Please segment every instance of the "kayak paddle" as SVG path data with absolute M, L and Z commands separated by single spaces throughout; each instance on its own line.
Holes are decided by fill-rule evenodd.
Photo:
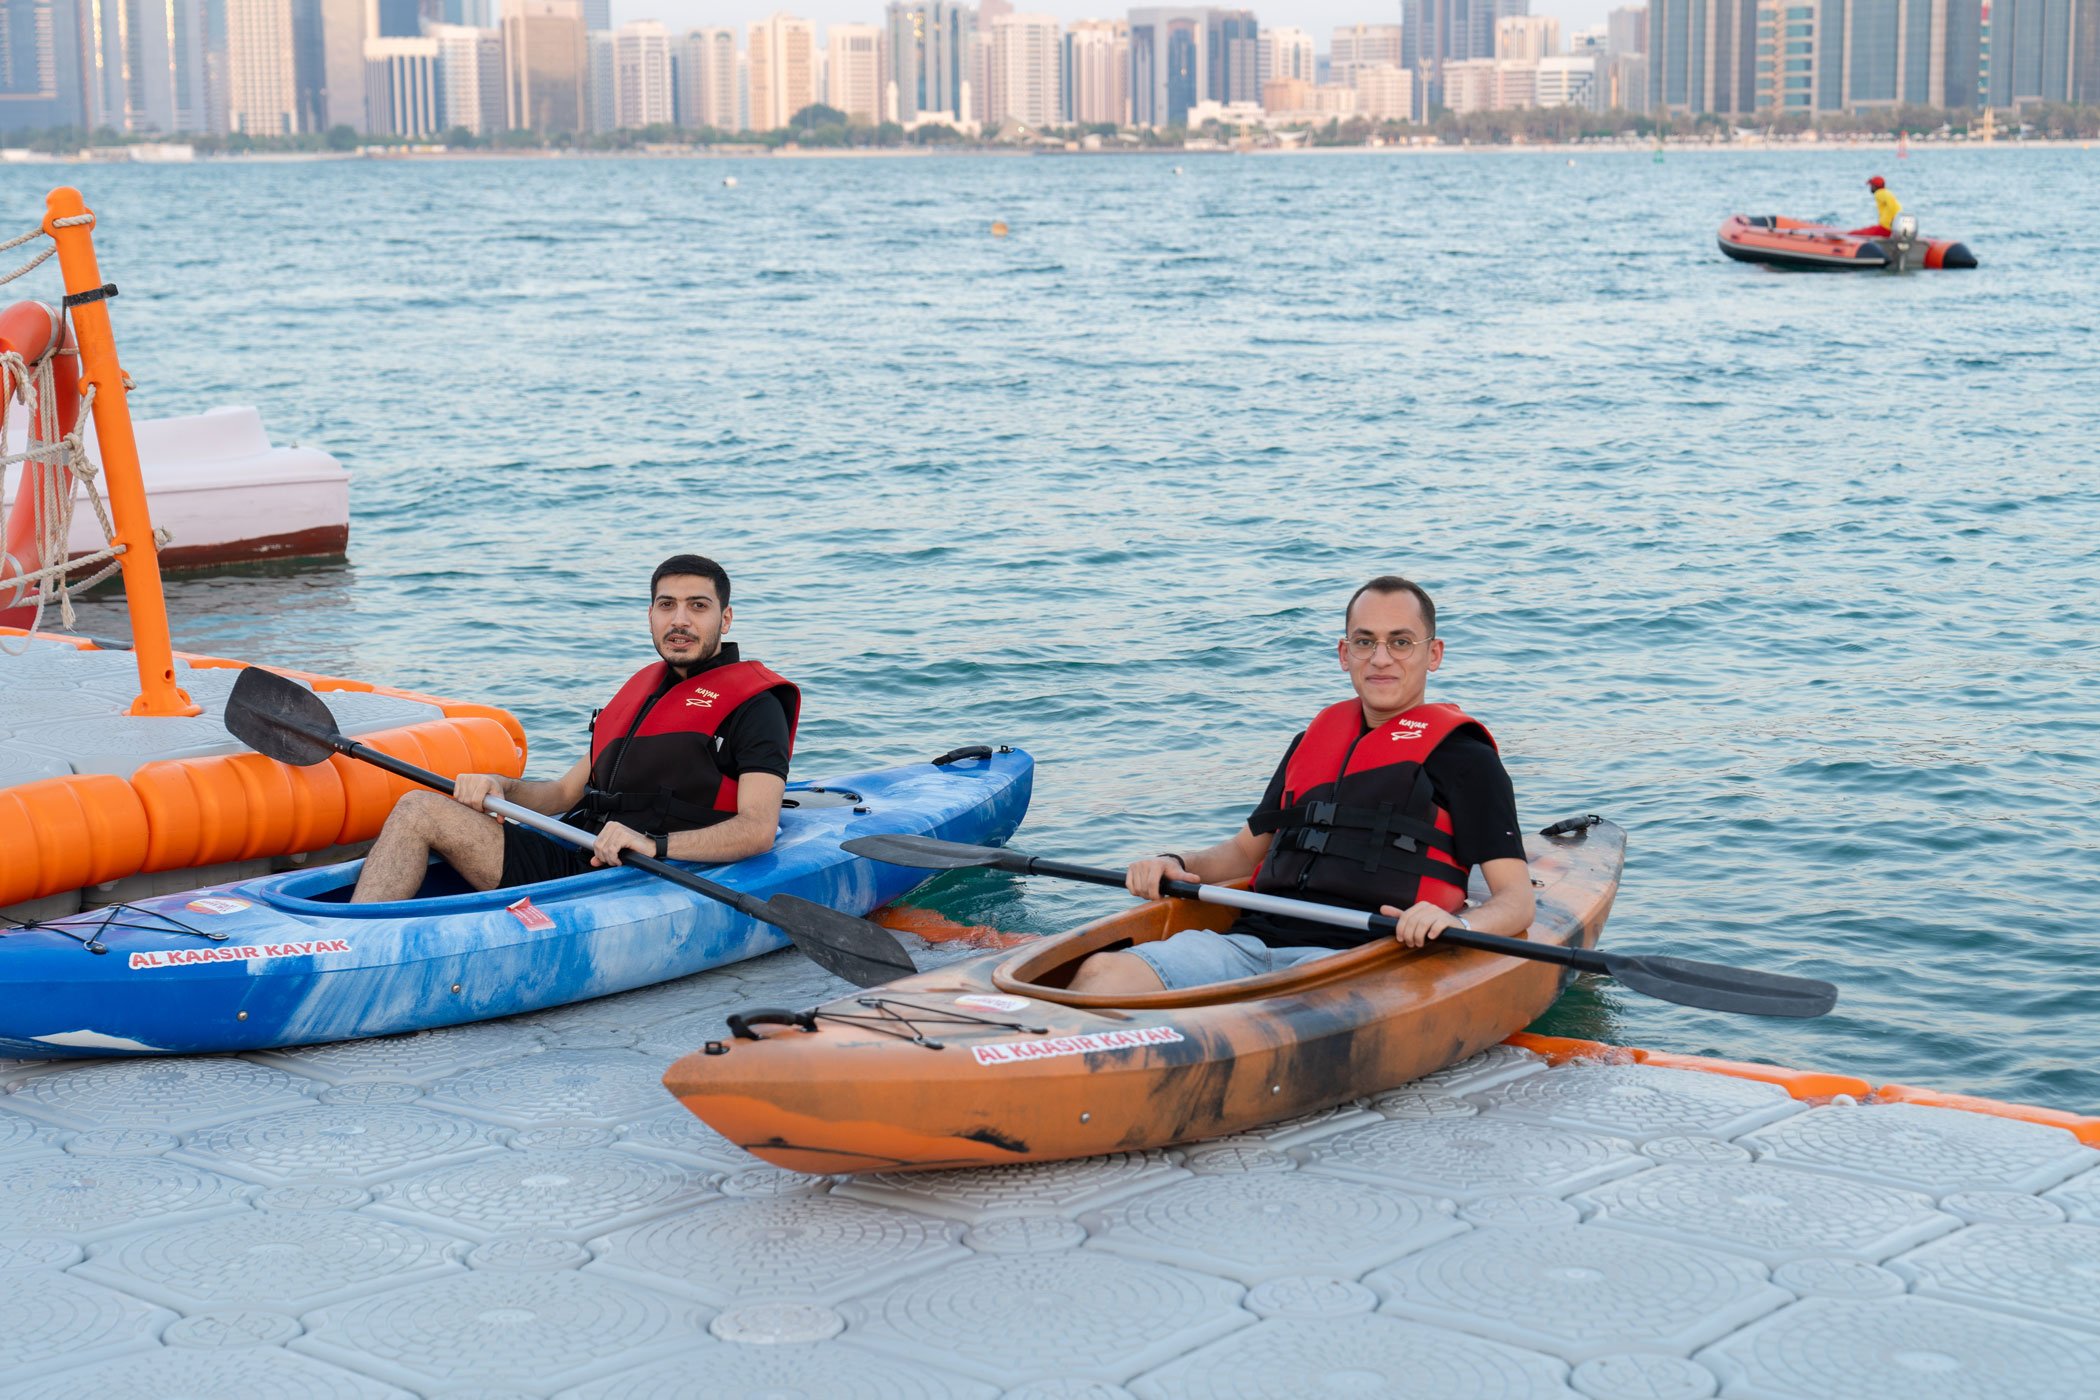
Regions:
M 623 851 L 622 861 L 783 931 L 799 951 L 826 970 L 861 987 L 879 986 L 916 970 L 904 948 L 889 931 L 866 920 L 787 894 L 763 901 L 648 855 Z M 237 679 L 225 706 L 225 725 L 234 736 L 265 756 L 296 767 L 324 763 L 332 752 L 358 760 L 450 795 L 453 784 L 442 776 L 343 736 L 321 697 L 293 681 L 258 667 L 247 667 Z M 590 833 L 532 809 L 492 796 L 484 805 L 493 814 L 581 849 L 592 849 L 596 838 Z
M 1837 990 L 1831 983 L 1667 956 L 1633 955 L 1539 943 L 1450 927 L 1437 935 L 1436 942 L 1562 965 L 1614 978 L 1631 989 L 1662 1000 L 1707 1010 L 1774 1017 L 1813 1018 L 1829 1012 L 1836 1004 Z M 912 835 L 870 835 L 841 843 L 848 852 L 889 864 L 928 869 L 994 868 L 1018 874 L 1041 875 L 1116 888 L 1126 886 L 1123 872 L 1061 862 L 994 847 L 968 845 Z M 1398 921 L 1390 916 L 1220 886 L 1179 881 L 1161 881 L 1161 894 L 1389 936 L 1394 934 Z

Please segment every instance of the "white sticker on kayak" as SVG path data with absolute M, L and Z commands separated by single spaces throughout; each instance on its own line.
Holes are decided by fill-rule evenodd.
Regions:
M 190 901 L 184 906 L 187 910 L 205 914 L 222 915 L 236 913 L 253 907 L 249 901 L 229 896 L 227 897 L 205 897 Z
M 1063 1056 L 1092 1054 L 1100 1052 L 1182 1041 L 1183 1037 L 1178 1031 L 1165 1027 L 1150 1027 L 972 1047 L 972 1055 L 979 1065 L 993 1065 L 1032 1061 Z
M 1012 1013 L 1027 1010 L 1031 1003 L 1025 998 L 995 994 L 969 994 L 956 997 L 956 1004 L 962 1007 L 981 1010 Z
M 130 955 L 128 965 L 131 970 L 164 968 L 227 962 L 252 962 L 350 951 L 350 945 L 344 939 L 321 939 L 304 941 L 231 946 L 212 946 L 151 952 L 135 952 Z

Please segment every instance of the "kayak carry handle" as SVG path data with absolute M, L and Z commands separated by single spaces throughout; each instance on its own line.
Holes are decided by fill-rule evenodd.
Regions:
M 978 744 L 957 747 L 929 761 L 932 766 L 943 767 L 956 763 L 975 760 L 989 760 L 994 752 L 990 746 Z
M 793 1026 L 809 1034 L 818 1030 L 814 1011 L 797 1011 L 775 1008 L 764 1008 L 742 1013 L 732 1013 L 726 1019 L 731 1034 L 736 1038 L 755 1041 L 763 1038 L 752 1028 L 761 1025 Z

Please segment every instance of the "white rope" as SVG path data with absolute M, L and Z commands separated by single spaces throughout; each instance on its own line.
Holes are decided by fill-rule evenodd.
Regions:
M 71 431 L 57 439 L 39 440 L 34 424 L 41 421 L 47 432 L 58 420 L 56 384 L 49 353 L 33 365 L 16 352 L 0 352 L 0 372 L 11 377 L 15 399 L 36 414 L 27 431 L 24 451 L 0 454 L 0 468 L 22 462 L 21 491 L 37 490 L 34 508 L 39 527 L 34 543 L 36 568 L 26 569 L 13 559 L 0 560 L 0 604 L 16 605 L 33 585 L 35 592 L 35 610 L 28 631 L 37 632 L 53 594 L 59 602 L 61 626 L 71 629 L 76 623 L 72 592 L 90 588 L 120 569 L 125 547 L 114 542 L 115 530 L 106 501 L 96 485 L 100 469 L 87 455 L 84 439 L 96 392 L 92 383 L 82 392 L 78 417 Z M 75 560 L 66 557 L 77 498 L 76 484 L 84 489 L 107 544 Z M 28 649 L 27 637 L 18 649 L 0 641 L 0 652 L 17 656 Z M 73 578 L 74 573 L 99 564 L 104 566 L 87 578 Z M 157 546 L 166 544 L 166 531 L 154 531 Z M 48 469 L 31 471 L 36 464 Z

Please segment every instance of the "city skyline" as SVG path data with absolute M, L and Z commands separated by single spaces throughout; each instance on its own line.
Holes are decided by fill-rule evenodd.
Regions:
M 676 31 L 708 26 L 746 26 L 781 11 L 808 21 L 821 30 L 831 24 L 878 23 L 886 0 L 810 0 L 806 3 L 775 3 L 771 0 L 611 0 L 614 24 L 654 18 Z M 1402 0 L 1292 0 L 1286 5 L 1233 4 L 1224 8 L 1251 8 L 1263 25 L 1295 26 L 1313 33 L 1323 52 L 1333 29 L 1358 23 L 1401 24 Z M 1560 20 L 1563 33 L 1604 24 L 1610 10 L 1630 0 L 1534 0 L 1530 12 Z M 1127 17 L 1129 0 L 1098 4 L 1085 0 L 1047 0 L 1047 4 L 1015 0 L 1013 13 L 1048 14 L 1066 25 L 1078 19 L 1119 19 Z

